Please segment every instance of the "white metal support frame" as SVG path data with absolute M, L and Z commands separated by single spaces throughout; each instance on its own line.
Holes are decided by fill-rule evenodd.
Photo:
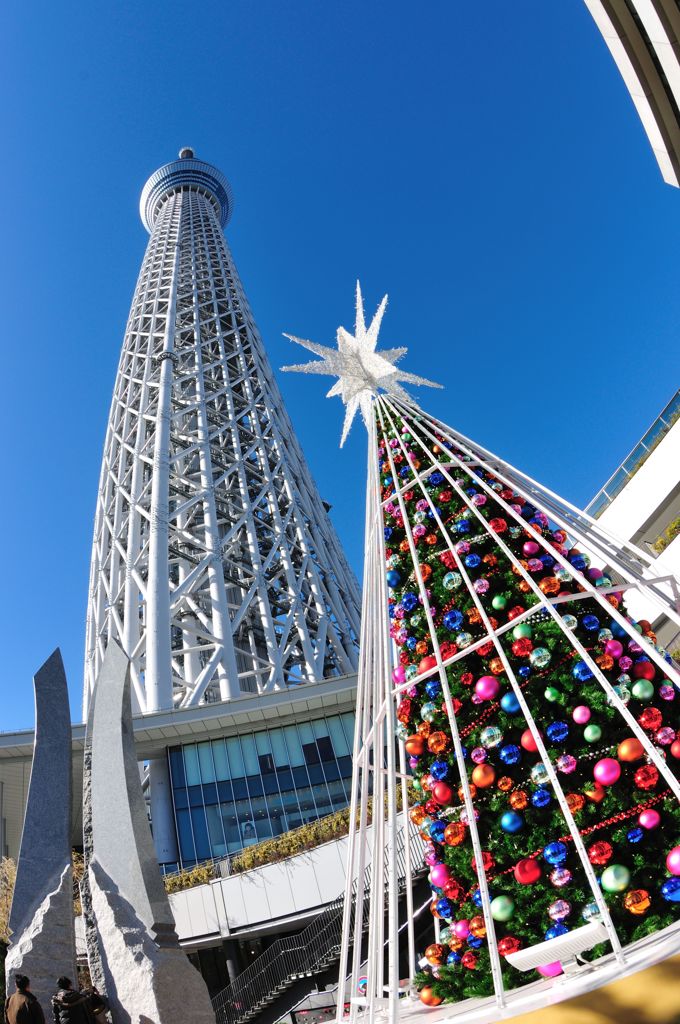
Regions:
M 559 778 L 502 643 L 509 629 L 542 611 L 554 621 L 620 715 L 622 736 L 635 735 L 674 797 L 680 801 L 680 783 L 673 768 L 640 725 L 578 637 L 565 625 L 559 610 L 565 600 L 591 599 L 607 613 L 680 690 L 680 671 L 606 599 L 612 591 L 640 590 L 673 620 L 679 621 L 677 580 L 655 574 L 653 560 L 643 551 L 619 541 L 590 517 L 494 455 L 422 411 L 375 361 L 393 354 L 374 351 L 376 338 L 362 333 L 363 306 L 359 292 L 354 348 L 350 355 L 340 330 L 338 353 L 306 341 L 302 343 L 323 359 L 296 369 L 339 376 L 334 393 L 343 393 L 349 413 L 362 409 L 368 432 L 368 471 L 366 501 L 365 568 L 351 816 L 358 828 L 349 836 L 347 886 L 338 992 L 339 1022 L 345 1002 L 350 1004 L 350 1022 L 405 1021 L 428 1014 L 428 1019 L 483 1022 L 501 1019 L 578 994 L 670 955 L 680 947 L 680 922 L 634 943 L 624 944 L 610 913 Z M 557 979 L 508 988 L 501 969 L 472 793 L 446 670 L 488 641 L 492 643 L 533 738 L 609 942 L 610 951 L 587 970 L 577 970 Z M 406 760 L 402 741 L 394 758 L 395 715 L 406 690 L 431 678 L 440 681 L 460 779 L 461 806 L 467 824 L 489 948 L 494 995 L 486 999 L 427 1009 L 399 976 L 401 972 L 414 974 L 416 959 L 412 926 L 407 933 L 407 956 L 402 967 L 398 964 L 399 913 L 413 915 L 412 884 L 422 862 L 414 849 L 410 850 L 406 906 L 400 902 L 397 872 L 389 856 L 396 828 L 397 789 L 405 793 Z M 480 471 L 488 472 L 566 531 L 571 543 L 598 556 L 618 583 L 600 589 L 537 532 L 534 539 L 583 589 L 569 597 L 545 595 L 502 536 L 494 532 L 460 481 L 462 473 L 501 507 L 507 520 L 525 529 L 527 524 L 511 503 L 503 499 Z M 438 470 L 476 524 L 477 533 L 487 533 L 535 600 L 530 609 L 508 622 L 496 625 L 489 617 L 457 549 L 458 538 L 452 536 L 425 488 L 425 477 Z M 404 496 L 406 490 L 415 491 L 426 501 L 444 551 L 448 551 L 479 616 L 486 635 L 450 657 L 443 658 Z M 401 514 L 419 601 L 427 620 L 435 667 L 400 684 L 393 683 L 392 670 L 399 663 L 390 636 L 384 536 L 384 507 L 389 501 Z M 386 502 L 381 499 L 378 465 L 378 432 L 393 439 L 396 448 L 385 448 L 395 489 Z M 402 466 L 410 464 L 398 421 L 409 431 L 411 446 L 428 466 L 420 476 L 416 471 L 401 485 L 394 453 L 399 452 Z M 368 912 L 368 936 L 364 939 L 362 884 L 369 842 L 372 865 L 386 865 L 374 872 Z M 359 887 L 356 913 L 352 914 L 351 895 L 354 883 Z M 369 789 L 373 803 L 373 827 L 369 832 Z M 358 988 L 362 974 L 367 978 L 365 993 Z M 361 956 L 362 942 L 367 944 L 366 963 Z M 433 941 L 440 935 L 435 919 Z

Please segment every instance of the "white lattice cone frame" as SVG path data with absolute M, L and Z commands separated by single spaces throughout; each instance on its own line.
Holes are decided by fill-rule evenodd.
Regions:
M 109 639 L 116 638 L 131 659 L 134 706 L 143 712 L 235 697 L 243 691 L 261 692 L 355 671 L 359 625 L 359 591 L 294 435 L 220 225 L 218 204 L 203 188 L 187 187 L 170 192 L 159 204 L 133 300 L 116 381 L 106 437 L 96 512 L 87 622 L 84 699 L 85 712 Z
M 347 880 L 338 1002 L 340 1021 L 344 1002 L 350 1002 L 350 1020 L 406 1019 L 427 1014 L 429 1019 L 484 1022 L 511 1016 L 567 998 L 666 957 L 680 948 L 680 922 L 639 942 L 622 947 L 558 777 L 499 638 L 542 608 L 556 623 L 593 674 L 674 795 L 680 800 L 680 783 L 591 656 L 563 622 L 558 610 L 561 603 L 587 597 L 598 603 L 642 648 L 648 657 L 680 688 L 680 672 L 606 600 L 606 593 L 635 589 L 680 627 L 680 589 L 674 576 L 657 576 L 653 560 L 641 549 L 610 534 L 595 520 L 492 453 L 412 405 L 382 394 L 373 403 L 374 417 L 369 426 L 364 589 L 350 820 L 360 822 L 349 838 Z M 491 640 L 535 742 L 604 924 L 612 950 L 589 971 L 504 991 L 485 872 L 481 869 L 482 848 L 445 668 Z M 417 969 L 413 922 L 413 869 L 422 866 L 422 849 L 413 849 L 407 814 L 397 816 L 397 786 L 406 805 L 406 758 L 402 741 L 395 752 L 396 711 L 404 690 L 428 677 L 440 679 L 457 763 L 487 933 L 495 996 L 427 1009 L 399 978 L 398 938 L 405 926 L 408 934 L 408 974 L 412 978 Z M 563 597 L 546 597 L 499 534 L 492 538 L 539 601 L 521 615 L 494 629 L 456 549 L 456 544 L 423 485 L 426 476 L 438 469 L 483 531 L 490 532 L 487 521 L 452 475 L 459 469 L 473 477 L 477 486 L 503 508 L 507 520 L 526 528 L 526 521 L 478 475 L 477 468 L 491 472 L 495 478 L 525 497 L 620 581 L 610 588 L 597 588 L 539 534 L 534 539 L 579 582 L 584 592 Z M 428 452 L 428 470 L 396 488 L 387 500 L 399 506 L 437 663 L 436 670 L 395 687 L 391 668 L 399 662 L 390 637 L 386 578 L 383 508 L 378 471 L 377 428 L 394 431 L 404 457 L 407 451 L 394 422 L 397 416 L 408 426 L 414 449 Z M 442 657 L 402 492 L 419 489 L 434 514 L 434 519 L 486 628 L 486 635 L 445 661 Z M 362 956 L 361 914 L 351 915 L 351 887 L 356 881 L 360 906 L 368 849 L 372 865 L 366 960 Z M 402 829 L 406 853 L 405 925 L 399 926 L 396 852 L 398 829 Z M 370 782 L 376 807 L 385 803 L 388 816 L 375 815 L 372 828 L 367 827 Z M 442 463 L 432 449 L 439 433 L 465 456 L 441 451 Z M 360 977 L 367 978 L 366 996 L 357 995 Z M 393 480 L 400 480 L 388 445 Z M 439 921 L 434 920 L 435 942 L 439 935 Z

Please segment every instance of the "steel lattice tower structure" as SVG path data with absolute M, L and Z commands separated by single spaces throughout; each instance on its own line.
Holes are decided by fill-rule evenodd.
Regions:
M 134 295 L 115 384 L 104 449 L 95 521 L 86 633 L 84 714 L 110 638 L 116 638 L 131 659 L 135 706 L 142 713 L 234 698 L 243 692 L 261 693 L 355 671 L 359 622 L 359 590 L 295 437 L 223 232 L 234 206 L 230 186 L 220 171 L 183 149 L 178 160 L 161 167 L 147 181 L 140 200 L 140 215 L 150 237 Z M 151 765 L 151 803 L 160 861 L 176 860 L 165 762 Z

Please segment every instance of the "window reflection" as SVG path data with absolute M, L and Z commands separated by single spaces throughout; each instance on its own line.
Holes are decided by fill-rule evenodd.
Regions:
M 168 753 L 176 822 L 182 865 L 189 866 L 201 861 L 233 854 L 244 848 L 313 821 L 346 806 L 349 801 L 354 714 L 346 713 L 287 726 L 171 748 Z

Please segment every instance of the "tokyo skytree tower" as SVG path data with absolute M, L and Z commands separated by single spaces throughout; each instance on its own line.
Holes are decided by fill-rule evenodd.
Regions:
M 234 698 L 244 692 L 262 693 L 352 672 L 356 670 L 359 623 L 359 590 L 314 483 L 288 417 L 223 233 L 234 206 L 230 186 L 221 172 L 183 149 L 178 160 L 161 167 L 147 181 L 140 199 L 140 215 L 150 237 L 134 295 L 115 384 L 104 449 L 95 521 L 87 620 L 84 696 L 85 714 L 109 639 L 115 638 L 130 657 L 134 706 L 142 713 Z

